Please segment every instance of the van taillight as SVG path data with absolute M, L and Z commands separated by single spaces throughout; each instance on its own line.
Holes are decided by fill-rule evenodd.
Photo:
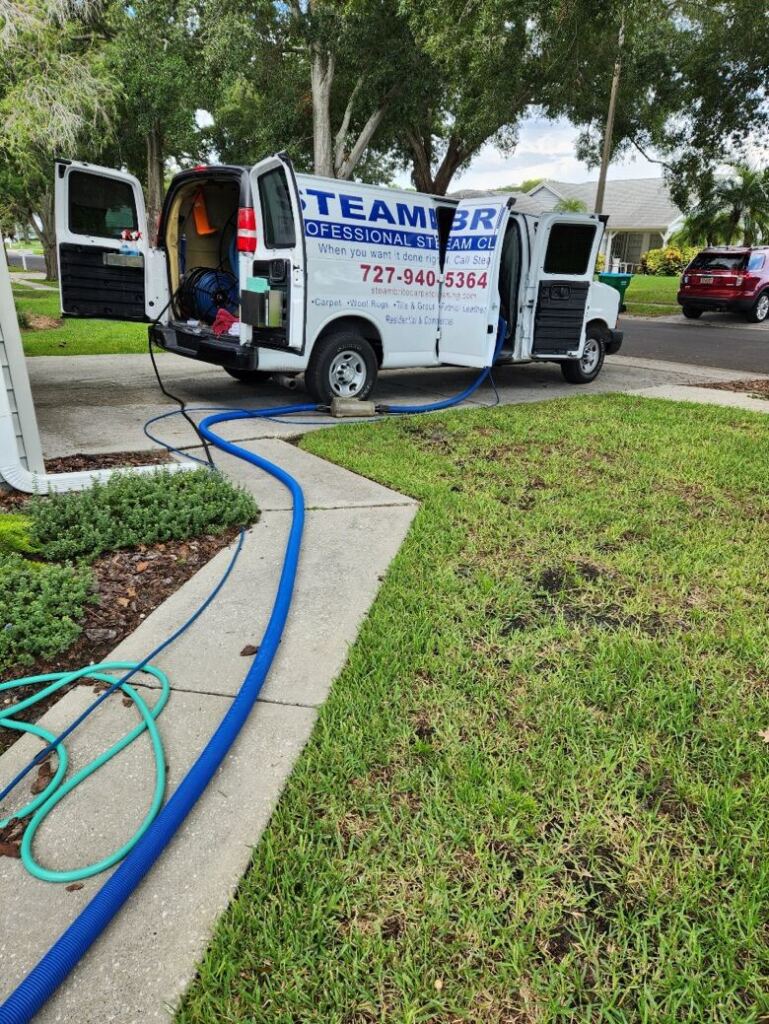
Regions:
M 255 212 L 253 208 L 239 208 L 238 212 L 237 227 L 237 250 L 240 252 L 255 252 L 257 247 L 256 242 L 256 225 Z

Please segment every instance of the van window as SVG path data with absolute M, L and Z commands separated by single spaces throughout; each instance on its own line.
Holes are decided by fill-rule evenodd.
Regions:
M 282 168 L 277 168 L 259 177 L 259 189 L 263 219 L 263 227 L 265 243 L 268 248 L 290 248 L 295 246 L 296 238 L 293 214 L 285 173 Z
M 544 271 L 549 274 L 580 275 L 587 272 L 597 226 L 589 224 L 556 223 L 551 227 L 545 259 Z
M 754 252 L 750 254 L 748 262 L 747 269 L 749 271 L 759 270 L 763 268 L 764 264 L 764 254 Z
M 138 231 L 138 220 L 133 187 L 127 182 L 79 171 L 72 171 L 69 176 L 69 228 L 72 233 L 115 239 L 119 239 L 124 230 Z

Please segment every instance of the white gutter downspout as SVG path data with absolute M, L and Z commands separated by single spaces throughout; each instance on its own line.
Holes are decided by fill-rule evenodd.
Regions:
M 19 448 L 9 392 L 12 387 L 26 407 L 18 412 L 27 451 L 33 453 L 40 453 L 39 436 L 27 378 L 25 360 L 3 242 L 0 236 L 0 339 L 4 342 L 9 365 L 10 382 L 4 379 L 0 388 L 0 486 L 4 483 L 17 490 L 28 493 L 47 494 L 53 492 L 85 489 L 97 482 L 105 482 L 117 469 L 110 469 L 54 474 L 36 471 L 23 463 Z M 194 469 L 196 464 L 171 462 L 129 468 L 130 472 L 143 474 L 167 471 Z M 34 461 L 42 465 L 42 455 Z M 0 366 L 0 378 L 4 372 Z

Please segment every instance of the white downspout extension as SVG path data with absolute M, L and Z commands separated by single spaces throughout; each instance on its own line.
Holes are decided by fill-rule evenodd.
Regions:
M 39 494 L 86 489 L 97 482 L 104 482 L 117 470 L 111 469 L 55 474 L 46 474 L 24 465 L 19 448 L 9 394 L 9 381 L 3 380 L 0 389 L 0 486 L 4 483 L 19 491 Z M 27 407 L 17 413 L 22 422 L 22 431 L 28 452 L 40 453 L 39 436 L 27 378 L 21 338 L 3 242 L 0 237 L 0 339 L 4 342 L 8 359 L 12 385 Z M 130 468 L 131 473 L 154 473 L 160 470 L 184 470 L 196 468 L 193 462 L 171 462 Z M 42 464 L 42 456 L 32 461 Z M 4 372 L 0 366 L 0 378 Z

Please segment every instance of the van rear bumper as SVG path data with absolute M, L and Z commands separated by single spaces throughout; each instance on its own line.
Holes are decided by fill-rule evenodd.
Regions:
M 238 340 L 233 338 L 186 330 L 169 325 L 154 324 L 149 328 L 151 340 L 164 350 L 189 358 L 231 369 L 246 370 L 255 370 L 258 366 L 258 349 L 241 346 Z

